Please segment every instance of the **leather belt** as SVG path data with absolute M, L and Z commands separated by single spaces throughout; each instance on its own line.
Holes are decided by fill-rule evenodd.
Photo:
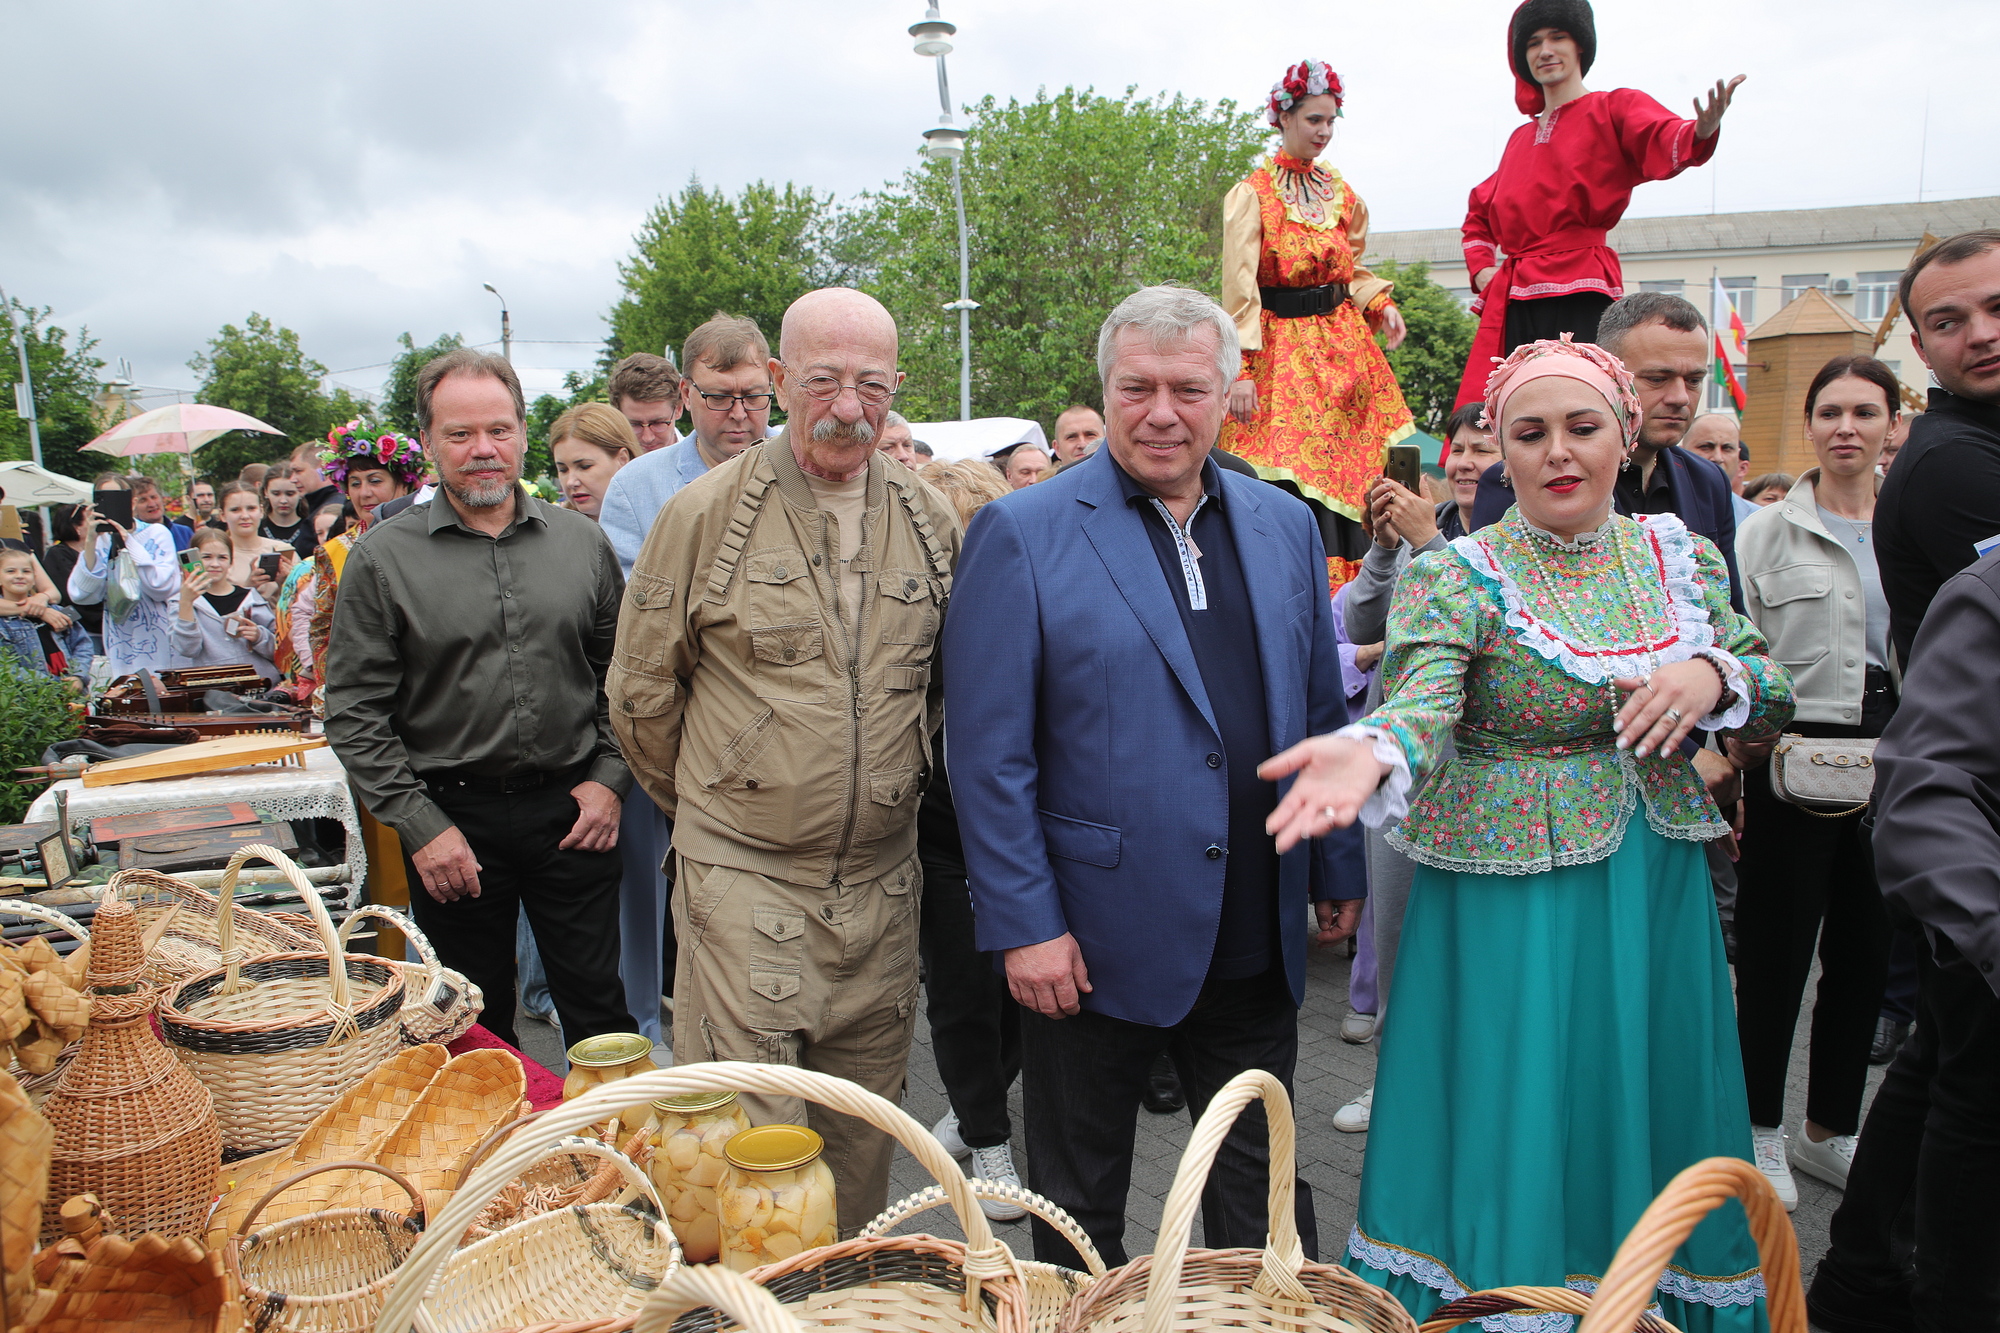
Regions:
M 1306 288 L 1280 287 L 1259 287 L 1262 308 L 1279 318 L 1297 318 L 1330 314 L 1350 298 L 1350 286 L 1344 282 Z
M 438 771 L 420 775 L 425 785 L 440 788 L 461 788 L 469 791 L 497 794 L 512 794 L 536 790 L 550 786 L 575 785 L 589 767 L 588 762 L 560 770 L 542 770 L 503 775 L 496 775 L 468 768 Z

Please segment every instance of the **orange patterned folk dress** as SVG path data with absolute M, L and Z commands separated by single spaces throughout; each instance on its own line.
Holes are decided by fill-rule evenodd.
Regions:
M 1219 444 L 1253 465 L 1261 476 L 1294 491 L 1317 506 L 1327 547 L 1330 585 L 1336 587 L 1352 578 L 1367 547 L 1362 500 L 1371 481 L 1382 473 L 1387 446 L 1415 433 L 1411 414 L 1372 328 L 1390 302 L 1391 285 L 1359 265 L 1367 237 L 1367 208 L 1336 171 L 1279 152 L 1231 190 L 1225 201 L 1222 271 L 1223 304 L 1237 325 L 1242 351 L 1242 377 L 1256 384 L 1258 412 L 1248 426 L 1226 419 Z M 1259 288 L 1306 288 L 1345 283 L 1351 296 L 1329 313 L 1286 318 L 1265 309 Z

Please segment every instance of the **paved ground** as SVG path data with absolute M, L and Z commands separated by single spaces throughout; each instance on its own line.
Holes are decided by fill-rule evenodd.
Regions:
M 1299 1129 L 1300 1173 L 1314 1191 L 1324 1259 L 1337 1259 L 1354 1220 L 1367 1135 L 1342 1134 L 1331 1126 L 1334 1112 L 1371 1084 L 1376 1048 L 1341 1042 L 1337 1028 L 1345 1013 L 1349 962 L 1335 950 L 1318 950 L 1310 961 L 1307 1005 L 1303 1013 L 1296 1111 Z M 1128 1215 L 1127 1249 L 1134 1255 L 1149 1249 L 1190 1127 L 1186 1117 L 1141 1114 Z M 1827 1223 L 1840 1198 L 1838 1190 L 1799 1175 L 1800 1206 L 1793 1215 L 1807 1280 L 1827 1246 Z M 917 1044 L 912 1053 L 906 1109 L 922 1123 L 931 1124 L 948 1110 L 931 1054 L 927 1029 L 919 1022 Z M 521 1025 L 524 1050 L 559 1073 L 565 1072 L 559 1041 L 552 1027 L 526 1020 Z M 1806 1022 L 1802 1021 L 1794 1046 L 1788 1130 L 1797 1136 L 1803 1114 Z M 897 1198 L 924 1187 L 930 1180 L 908 1154 L 899 1152 L 894 1171 L 892 1194 Z M 1025 1250 L 1028 1244 L 1026 1224 L 997 1227 L 1003 1238 Z M 941 1213 L 931 1213 L 925 1227 L 941 1235 L 957 1233 Z M 1871 1070 L 1869 1097 L 1880 1080 L 1881 1069 Z M 1019 1087 L 1011 1099 L 1018 1124 Z M 1812 990 L 1809 984 L 1805 1009 L 1809 1016 Z

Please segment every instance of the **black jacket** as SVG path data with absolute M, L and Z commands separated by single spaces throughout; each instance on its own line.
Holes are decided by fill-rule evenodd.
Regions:
M 1709 539 L 1718 549 L 1729 571 L 1732 606 L 1741 613 L 1745 608 L 1734 546 L 1735 520 L 1730 483 L 1718 466 L 1675 445 L 1660 449 L 1656 466 L 1668 469 L 1674 512 L 1692 532 Z M 1482 474 L 1473 512 L 1474 530 L 1498 521 L 1514 503 L 1513 492 L 1501 479 L 1503 464 L 1494 464 Z M 1620 513 L 1626 512 L 1621 501 L 1613 500 Z
M 2000 534 L 2000 405 L 1978 403 L 1933 387 L 1926 412 L 1913 422 L 1907 442 L 1889 470 L 1877 500 L 1874 527 L 1880 576 L 1891 613 L 1891 638 L 1901 661 L 1907 669 L 1921 622 L 1942 584 L 1978 559 L 1974 544 Z

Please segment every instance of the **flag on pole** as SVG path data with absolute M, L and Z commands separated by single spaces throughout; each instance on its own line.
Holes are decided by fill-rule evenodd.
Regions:
M 1718 330 L 1714 340 L 1714 377 L 1717 384 L 1727 386 L 1737 412 L 1745 412 L 1747 405 L 1746 394 L 1729 358 L 1722 334 Z
M 1747 397 L 1733 366 L 1729 345 L 1733 343 L 1736 358 L 1747 358 L 1747 333 L 1729 291 L 1717 276 L 1712 278 L 1712 310 L 1715 322 L 1714 343 L 1714 379 L 1717 384 L 1727 386 L 1738 414 L 1746 410 Z M 1723 334 L 1725 312 L 1728 331 L 1728 341 Z
M 1728 289 L 1724 288 L 1719 277 L 1714 279 L 1715 311 L 1727 311 L 1726 320 L 1731 340 L 1737 357 L 1747 359 L 1747 331 L 1736 309 L 1734 301 Z

